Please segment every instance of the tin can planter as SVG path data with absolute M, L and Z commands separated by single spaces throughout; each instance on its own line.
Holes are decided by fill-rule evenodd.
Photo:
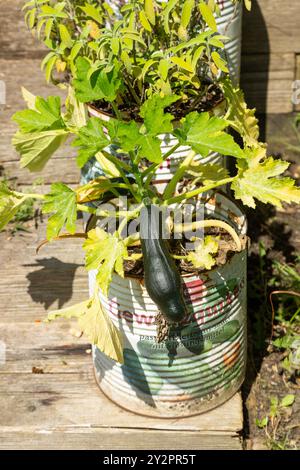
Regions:
M 190 150 L 190 147 L 185 146 L 181 146 L 173 153 L 172 157 L 166 159 L 158 169 L 153 179 L 153 182 L 156 186 L 159 192 L 163 192 L 165 187 L 176 171 L 179 165 L 187 156 Z M 84 166 L 81 172 L 83 184 L 103 174 L 100 163 L 94 158 L 93 158 Z M 200 155 L 195 156 L 195 162 L 200 162 L 204 164 L 211 163 L 209 164 L 218 163 L 224 166 L 224 157 L 215 152 L 211 152 L 211 154 L 205 158 Z M 165 155 L 172 147 L 178 143 L 177 139 L 172 134 L 161 134 L 160 137 L 162 143 L 161 146 L 162 154 Z M 97 117 L 105 121 L 109 121 L 109 116 L 96 110 L 93 106 L 88 106 L 88 112 L 90 116 Z M 110 147 L 110 152 L 116 154 L 116 149 Z
M 225 53 L 231 78 L 234 83 L 238 84 L 240 79 L 241 59 L 242 26 L 242 22 L 243 2 L 233 3 L 232 0 L 218 0 L 218 4 L 220 9 L 221 14 L 216 20 L 219 33 L 229 37 L 225 44 Z
M 101 389 L 109 398 L 122 407 L 139 414 L 156 417 L 174 418 L 193 415 L 205 412 L 220 405 L 234 395 L 239 389 L 244 379 L 246 363 L 246 259 L 246 248 L 239 253 L 235 253 L 225 265 L 203 273 L 183 276 L 185 296 L 189 311 L 189 315 L 185 324 L 172 332 L 167 340 L 161 343 L 156 342 L 156 327 L 155 320 L 159 310 L 150 298 L 141 279 L 114 276 L 109 292 L 108 298 L 100 294 L 101 305 L 124 337 L 124 364 L 121 365 L 108 358 L 96 348 L 93 349 L 93 359 L 96 379 Z M 244 216 L 234 203 L 222 194 L 218 194 L 214 203 L 207 203 L 205 208 L 206 214 L 227 221 L 240 233 L 244 234 L 246 230 L 246 221 Z M 93 293 L 96 272 L 90 271 L 90 289 Z

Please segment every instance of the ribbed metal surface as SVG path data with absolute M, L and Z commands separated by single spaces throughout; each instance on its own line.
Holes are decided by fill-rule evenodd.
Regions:
M 184 327 L 177 331 L 173 338 L 160 344 L 156 343 L 156 329 L 155 320 L 158 310 L 139 280 L 131 278 L 123 279 L 115 275 L 107 298 L 100 294 L 101 304 L 112 320 L 122 333 L 124 338 L 124 365 L 117 364 L 94 347 L 93 354 L 96 377 L 102 390 L 113 400 L 124 408 L 146 415 L 171 417 L 184 416 L 205 412 L 230 398 L 239 388 L 244 378 L 246 355 L 246 251 L 235 254 L 227 264 L 200 275 L 189 275 L 184 277 L 185 295 L 188 311 L 188 316 Z M 232 202 L 222 195 L 217 195 L 217 211 L 213 205 L 207 205 L 207 213 L 214 212 L 214 216 L 229 221 L 234 227 L 233 218 L 240 224 L 236 228 L 244 233 L 246 229 L 246 223 L 243 215 Z M 95 279 L 95 272 L 90 272 L 90 288 L 92 293 Z
M 242 8 L 243 10 L 242 1 L 239 5 L 235 4 L 230 0 L 217 0 L 222 14 L 217 18 L 218 31 L 229 38 L 225 46 L 225 54 L 228 62 L 230 74 L 232 79 L 236 84 L 239 83 L 241 62 L 241 47 L 242 25 Z

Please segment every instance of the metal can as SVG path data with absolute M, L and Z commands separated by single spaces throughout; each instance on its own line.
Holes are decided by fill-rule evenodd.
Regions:
M 97 348 L 93 347 L 93 358 L 96 379 L 101 389 L 109 398 L 122 407 L 139 414 L 157 417 L 180 417 L 202 413 L 222 404 L 236 393 L 244 380 L 246 361 L 247 318 L 246 313 L 246 249 L 234 255 L 224 265 L 202 273 L 183 276 L 184 289 L 186 301 L 189 311 L 189 317 L 182 327 L 174 330 L 167 340 L 157 344 L 155 320 L 159 310 L 150 298 L 141 279 L 114 276 L 107 298 L 100 293 L 100 300 L 102 307 L 122 334 L 124 339 L 124 365 L 119 364 L 108 358 Z M 205 212 L 229 223 L 241 234 L 246 234 L 246 219 L 240 209 L 225 195 L 217 194 L 213 202 L 206 203 Z M 95 281 L 95 271 L 90 271 L 90 289 L 92 294 Z

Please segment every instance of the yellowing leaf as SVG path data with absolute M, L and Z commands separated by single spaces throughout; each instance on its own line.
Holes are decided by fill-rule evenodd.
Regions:
M 71 319 L 72 318 L 78 318 L 83 315 L 84 315 L 86 310 L 88 306 L 91 302 L 91 299 L 82 302 L 63 309 L 52 311 L 47 315 L 47 321 L 49 322 L 55 320 L 59 318 Z
M 245 5 L 247 10 L 250 11 L 251 11 L 252 4 L 252 0 L 245 0 Z
M 64 72 L 66 68 L 66 62 L 61 60 L 62 59 L 58 59 L 55 64 L 57 72 L 60 73 Z
M 112 183 L 109 179 L 104 176 L 101 176 L 76 189 L 77 203 L 81 204 L 97 200 L 99 200 L 104 193 L 112 189 Z
M 106 157 L 104 156 L 102 152 L 98 152 L 95 156 L 96 160 L 99 162 L 101 167 L 105 174 L 106 174 L 112 177 L 117 177 L 121 176 L 119 169 L 116 166 L 113 162 Z
M 88 20 L 87 23 L 88 29 L 89 27 L 89 32 L 90 36 L 94 39 L 99 39 L 101 35 L 101 32 L 98 26 L 94 21 L 90 20 Z
M 25 88 L 23 87 L 21 87 L 22 96 L 27 105 L 29 109 L 34 110 L 36 110 L 35 105 L 36 100 L 36 96 L 34 95 Z
M 281 203 L 285 202 L 289 203 L 293 202 L 300 203 L 300 188 L 296 187 L 293 179 L 281 176 L 289 166 L 289 163 L 272 157 L 265 158 L 265 148 L 245 149 L 245 159 L 241 159 L 238 164 L 239 172 L 237 177 L 233 182 L 231 187 L 234 192 L 237 199 L 241 199 L 244 204 L 254 208 L 256 207 L 255 200 L 256 199 L 264 203 L 270 203 L 281 208 Z
M 13 136 L 12 142 L 16 149 L 21 155 L 20 165 L 22 168 L 26 167 L 31 171 L 41 171 L 50 158 L 55 152 L 65 141 L 68 136 L 68 131 L 61 129 L 52 130 L 41 132 L 24 133 L 18 132 Z
M 18 211 L 20 207 L 26 199 L 26 194 L 22 195 L 10 190 L 4 182 L 0 182 L 0 231 L 6 226 L 8 222 L 10 222 Z
M 218 251 L 218 243 L 219 237 L 206 236 L 203 240 L 196 240 L 196 248 L 194 252 L 190 252 L 187 257 L 187 260 L 191 262 L 196 269 L 201 269 L 205 268 L 206 270 L 210 270 L 214 266 L 216 262 L 213 257 Z
M 90 342 L 97 347 L 106 355 L 110 358 L 118 362 L 123 363 L 123 351 L 122 336 L 100 304 L 99 297 L 96 292 L 95 295 L 90 299 L 67 308 L 51 312 L 46 319 L 50 321 L 60 318 L 77 318 L 80 329 Z
M 99 297 L 97 294 L 93 299 L 92 303 L 87 308 L 85 315 L 81 316 L 78 321 L 80 328 L 91 343 L 99 348 L 108 357 L 120 363 L 124 363 L 123 356 L 123 351 L 122 336 L 100 304 Z
M 218 164 L 200 164 L 196 162 L 192 162 L 189 167 L 186 171 L 193 176 L 199 178 L 204 184 L 208 184 L 208 182 L 219 181 L 224 179 L 229 176 L 228 170 L 222 165 Z
M 122 277 L 124 276 L 123 261 L 128 255 L 126 246 L 124 244 L 123 240 L 121 240 L 115 235 L 111 235 L 98 227 L 88 232 L 88 237 L 83 246 L 83 247 L 86 252 L 86 267 L 88 270 L 97 269 L 98 273 L 96 278 L 99 286 L 105 295 L 108 295 L 109 287 L 114 271 Z
M 227 78 L 221 82 L 222 88 L 229 107 L 226 118 L 231 121 L 231 125 L 241 136 L 246 146 L 258 146 L 259 130 L 258 121 L 255 116 L 255 109 L 249 109 L 245 101 L 243 93 L 241 89 L 233 86 L 230 79 Z

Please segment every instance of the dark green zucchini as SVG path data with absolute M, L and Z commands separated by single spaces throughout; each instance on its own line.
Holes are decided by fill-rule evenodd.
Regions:
M 162 231 L 161 212 L 158 206 L 153 205 L 149 205 L 142 208 L 140 216 L 140 231 L 141 245 L 143 254 L 145 286 L 151 299 L 154 301 L 163 315 L 169 323 L 177 323 L 183 320 L 186 315 L 186 307 L 183 295 L 181 278 L 175 263 L 170 254 L 167 240 L 162 238 Z

